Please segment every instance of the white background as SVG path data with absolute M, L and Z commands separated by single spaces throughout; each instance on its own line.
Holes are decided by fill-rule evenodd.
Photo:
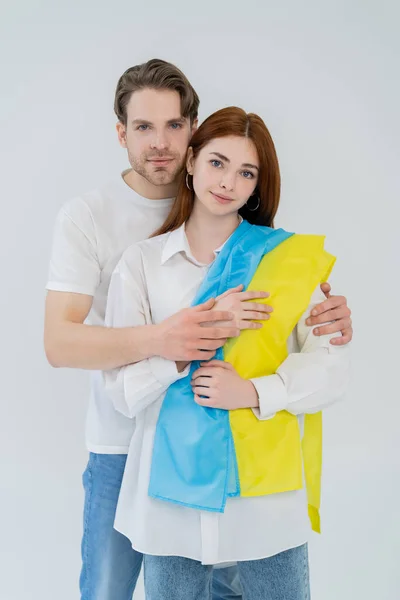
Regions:
M 19 0 L 1 8 L 1 230 L 1 357 L 0 596 L 2 600 L 77 600 L 83 496 L 80 477 L 85 466 L 84 423 L 87 400 L 87 373 L 51 369 L 46 362 L 42 346 L 44 292 L 53 222 L 60 205 L 70 197 L 99 185 L 127 167 L 126 156 L 118 146 L 114 129 L 113 96 L 117 79 L 127 67 L 156 56 L 174 62 L 187 74 L 201 97 L 200 118 L 226 105 L 238 105 L 263 116 L 276 142 L 283 176 L 282 202 L 277 224 L 298 232 L 327 233 L 327 248 L 339 256 L 332 282 L 335 292 L 347 295 L 354 314 L 353 381 L 347 401 L 326 413 L 323 537 L 314 537 L 311 546 L 313 600 L 393 600 L 399 597 L 400 526 L 399 509 L 400 489 L 398 303 L 399 246 L 398 227 L 399 208 L 399 9 L 394 1 L 342 0 L 331 2 L 207 2 L 133 2 Z

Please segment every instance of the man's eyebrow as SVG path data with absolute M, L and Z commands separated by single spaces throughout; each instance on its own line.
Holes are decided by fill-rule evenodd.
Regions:
M 132 121 L 132 125 L 152 125 L 152 122 L 149 121 L 145 119 L 137 118 Z M 174 118 L 167 120 L 167 124 L 179 123 L 183 123 L 182 124 L 186 122 L 186 119 L 183 117 L 176 117 L 178 118 Z
M 152 123 L 149 121 L 145 119 L 137 118 L 132 121 L 132 125 L 141 124 L 151 125 Z
M 212 152 L 209 154 L 213 154 L 217 156 L 222 160 L 226 161 L 226 162 L 230 163 L 230 160 L 225 156 L 220 153 L 216 152 Z M 243 163 L 242 166 L 245 167 L 249 168 L 253 168 L 259 171 L 259 169 L 256 165 L 249 163 Z
M 180 123 L 182 124 L 186 122 L 186 121 L 185 117 L 180 117 L 172 119 L 171 119 L 166 123 L 171 124 L 176 123 Z

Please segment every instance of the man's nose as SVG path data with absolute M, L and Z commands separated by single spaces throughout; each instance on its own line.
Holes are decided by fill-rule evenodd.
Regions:
M 164 150 L 169 147 L 169 143 L 167 135 L 163 132 L 156 132 L 151 142 L 151 146 L 153 149 Z

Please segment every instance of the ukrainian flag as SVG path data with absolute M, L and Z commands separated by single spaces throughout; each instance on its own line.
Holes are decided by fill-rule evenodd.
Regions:
M 259 421 L 250 409 L 226 410 L 203 407 L 195 403 L 190 382 L 193 372 L 200 366 L 196 360 L 191 366 L 189 375 L 170 386 L 163 401 L 155 435 L 149 490 L 149 496 L 193 508 L 223 513 L 228 496 L 259 496 L 300 489 L 303 485 L 303 466 L 307 489 L 310 519 L 314 530 L 320 531 L 319 514 L 322 455 L 322 422 L 321 413 L 305 416 L 304 436 L 302 441 L 297 417 L 283 410 L 270 420 Z M 241 376 L 248 379 L 273 374 L 287 356 L 287 340 L 308 305 L 313 291 L 320 282 L 326 280 L 336 260 L 323 249 L 324 240 L 322 236 L 292 234 L 283 230 L 253 225 L 244 220 L 228 240 L 214 262 L 201 286 L 194 303 L 199 304 L 241 283 L 249 290 L 268 290 L 271 294 L 267 301 L 274 307 L 273 317 L 262 329 L 242 331 L 239 337 L 229 340 L 215 357 L 230 362 Z

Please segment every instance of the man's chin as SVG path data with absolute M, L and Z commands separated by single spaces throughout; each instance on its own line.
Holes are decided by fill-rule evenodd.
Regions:
M 152 184 L 157 186 L 164 185 L 168 185 L 172 184 L 176 181 L 177 177 L 177 173 L 170 173 L 167 171 L 163 171 L 159 170 L 155 172 L 148 173 L 146 179 Z

